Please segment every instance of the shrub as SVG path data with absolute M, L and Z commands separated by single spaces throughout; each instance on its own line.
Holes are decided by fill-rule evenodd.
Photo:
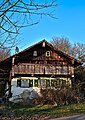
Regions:
M 55 105 L 53 104 L 60 105 L 64 105 L 69 104 L 78 103 L 82 102 L 82 96 L 78 93 L 77 89 L 70 88 L 68 87 L 63 87 L 65 88 L 55 89 L 50 89 L 52 88 L 48 89 L 41 89 L 40 91 L 42 96 L 40 96 L 37 98 L 33 100 L 33 104 L 39 104 L 46 105 L 44 104 Z

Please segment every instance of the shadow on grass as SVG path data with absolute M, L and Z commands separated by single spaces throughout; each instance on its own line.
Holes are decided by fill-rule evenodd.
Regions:
M 43 105 L 45 106 L 41 105 L 36 105 L 38 106 L 33 105 L 29 105 L 24 103 L 24 104 L 19 103 L 17 104 L 11 104 L 7 107 L 6 108 L 5 110 L 4 108 L 4 116 L 19 116 L 17 117 L 22 116 L 26 116 L 41 115 L 56 115 L 60 116 L 65 115 L 70 115 L 74 114 L 85 113 L 85 104 L 77 104 L 62 106 L 55 106 Z

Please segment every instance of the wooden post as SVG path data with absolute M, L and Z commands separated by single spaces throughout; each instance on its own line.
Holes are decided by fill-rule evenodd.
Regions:
M 9 89 L 9 97 L 12 97 L 11 88 L 11 82 L 12 78 L 14 75 L 14 67 L 15 55 L 12 59 L 12 62 L 9 75 L 9 83 L 8 81 Z
M 13 57 L 12 60 L 12 66 L 11 71 L 12 69 L 11 75 L 14 76 L 14 65 L 15 57 Z

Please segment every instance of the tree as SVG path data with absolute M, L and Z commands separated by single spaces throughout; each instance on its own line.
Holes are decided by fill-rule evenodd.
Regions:
M 29 26 L 34 25 L 40 22 L 40 20 L 42 17 L 43 16 L 49 16 L 53 18 L 54 18 L 53 12 L 57 5 L 56 0 L 52 0 L 51 2 L 47 2 L 47 0 L 45 2 L 41 1 L 42 2 L 38 3 L 33 0 L 27 0 L 29 1 L 23 0 L 1 0 L 0 3 L 0 47 L 5 46 L 9 46 L 11 47 L 15 45 L 16 39 L 19 34 L 21 28 Z
M 85 63 L 85 44 L 78 43 L 74 43 L 74 45 L 72 49 L 72 54 L 75 58 L 80 60 L 81 62 Z
M 75 77 L 73 82 L 74 86 L 74 89 L 76 89 L 76 91 L 79 95 L 82 100 L 84 99 L 85 101 L 85 44 L 78 43 L 74 43 L 74 45 L 73 45 L 68 41 L 70 40 L 64 37 L 55 37 L 51 42 L 55 48 L 56 47 L 58 49 L 59 49 L 68 54 L 72 56 L 76 59 L 80 60 L 82 64 L 82 65 L 79 66 L 75 68 Z
M 85 61 L 85 44 L 78 43 L 74 43 L 74 45 L 71 44 L 68 38 L 64 37 L 57 37 L 53 38 L 54 39 L 50 42 L 54 45 L 53 46 L 62 51 L 70 55 L 84 63 Z
M 2 49 L 0 47 L 0 61 L 4 60 L 5 59 L 10 56 L 10 49 L 6 48 Z
M 68 54 L 71 54 L 71 48 L 72 50 L 71 46 L 72 47 L 71 43 L 70 43 L 68 38 L 64 37 L 54 37 L 52 41 L 51 42 L 54 47 Z

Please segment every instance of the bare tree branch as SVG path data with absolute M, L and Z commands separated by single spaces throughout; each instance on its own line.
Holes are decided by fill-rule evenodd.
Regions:
M 51 42 L 55 48 L 56 47 L 58 49 L 59 49 L 68 54 L 69 54 L 75 58 L 79 60 L 83 63 L 85 64 L 85 44 L 79 43 L 74 43 L 74 45 L 71 44 L 68 38 L 62 37 L 57 37 L 53 38 L 53 40 Z
M 18 36 L 20 32 L 20 29 L 24 27 L 31 26 L 39 23 L 41 18 L 43 17 L 41 16 L 48 16 L 54 18 L 56 17 L 53 14 L 55 10 L 55 9 L 57 6 L 56 0 L 52 0 L 51 2 L 47 1 L 49 2 L 45 1 L 46 2 L 41 1 L 41 3 L 38 3 L 33 0 L 26 1 L 24 0 L 2 0 L 0 3 L 0 47 L 2 47 L 5 43 L 5 45 L 10 44 L 7 46 L 13 46 L 13 45 L 15 40 L 15 44 L 16 43 L 15 39 L 18 37 L 15 36 Z

